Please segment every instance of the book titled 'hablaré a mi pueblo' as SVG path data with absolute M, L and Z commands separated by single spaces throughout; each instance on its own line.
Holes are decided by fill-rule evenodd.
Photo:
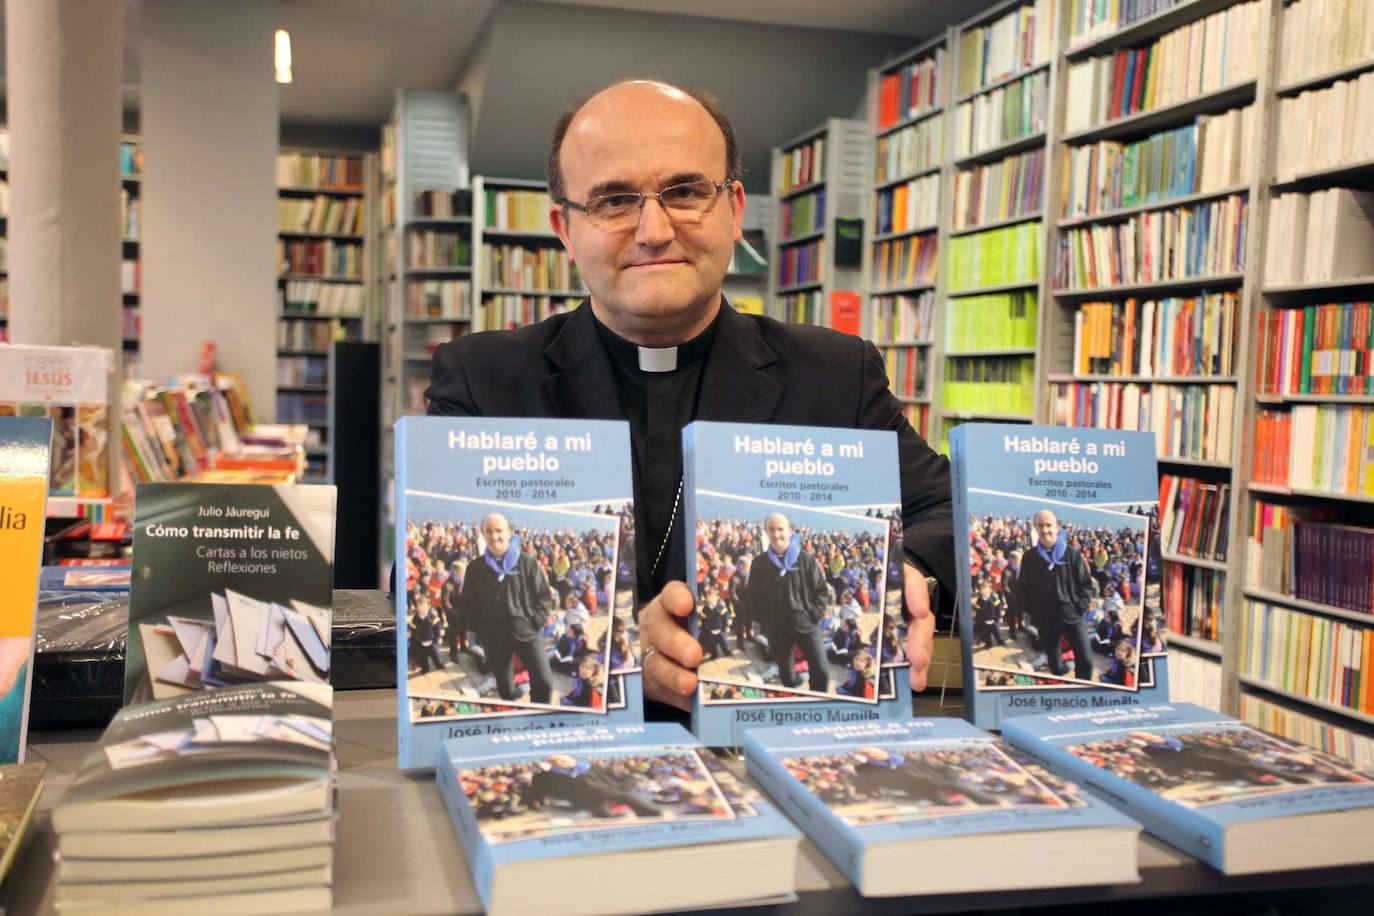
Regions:
M 436 777 L 487 913 L 607 914 L 708 907 L 750 901 L 773 902 L 794 892 L 796 853 L 801 835 L 760 793 L 677 724 L 653 723 L 524 732 L 444 741 Z
M 1008 889 L 1125 883 L 1139 880 L 1136 865 L 1138 824 L 998 740 L 958 718 L 756 729 L 745 734 L 747 770 L 865 896 L 979 892 Z
M 696 601 L 690 627 L 704 649 L 693 713 L 693 729 L 708 746 L 740 746 L 744 732 L 753 727 L 798 723 L 870 721 L 910 716 L 909 668 L 904 655 L 900 494 L 896 434 L 891 431 L 697 422 L 684 429 L 684 513 L 694 535 L 686 541 L 688 580 Z
M 1006 424 L 966 424 L 950 434 L 959 620 L 967 703 L 974 724 L 995 730 L 1006 718 L 1043 712 L 1123 706 L 1168 701 L 1168 686 L 1158 527 L 1158 486 L 1154 437 L 1151 433 Z
M 528 729 L 544 729 L 642 721 L 638 609 L 634 606 L 633 493 L 629 428 L 625 422 L 502 418 L 407 417 L 396 424 L 398 762 L 401 769 L 433 769 L 442 739 Z
M 1141 823 L 1152 834 L 1228 874 L 1374 862 L 1374 773 L 1338 757 L 1262 732 L 1228 716 L 1192 704 L 1180 703 L 1066 712 L 1006 720 L 1004 738 L 1065 777 L 1089 787 Z

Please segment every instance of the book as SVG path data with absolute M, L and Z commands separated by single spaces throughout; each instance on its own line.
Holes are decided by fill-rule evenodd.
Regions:
M 1017 292 L 955 297 L 948 299 L 946 312 L 945 345 L 947 354 L 983 351 L 1014 350 L 1033 350 L 1036 346 L 1038 327 L 1038 296 L 1035 290 Z
M 921 57 L 884 72 L 879 77 L 876 113 L 876 127 L 880 130 L 891 127 L 899 121 L 919 117 L 940 106 L 943 100 L 943 88 L 946 70 L 946 50 L 943 46 L 934 49 Z
M 965 29 L 959 34 L 957 94 L 964 95 L 1019 72 L 1035 67 L 1048 60 L 1053 50 L 1055 33 L 1054 4 L 1048 0 L 1031 0 L 1005 13 L 989 23 Z
M 1331 85 L 1279 98 L 1276 112 L 1275 145 L 1273 152 L 1274 168 L 1278 180 L 1288 180 L 1300 174 L 1374 158 L 1374 140 L 1367 131 L 1359 129 L 1359 113 L 1369 110 L 1374 101 L 1374 71 L 1367 71 L 1354 78 L 1335 81 Z
M 1094 382 L 1051 382 L 1051 420 L 1057 425 L 1154 432 L 1159 458 L 1227 464 L 1233 459 L 1233 423 L 1237 408 L 1236 386 L 1227 384 L 1185 385 L 1151 383 Z
M 959 576 L 958 613 L 967 708 L 975 725 L 994 729 L 1014 717 L 1048 710 L 1126 706 L 1156 702 L 1168 696 L 1164 619 L 1160 603 L 1158 510 L 1159 492 L 1152 437 L 1147 433 L 996 424 L 965 424 L 951 431 L 956 563 Z
M 1036 213 L 1043 205 L 1045 152 L 1042 147 L 966 170 L 955 170 L 953 178 L 953 214 L 951 229 L 956 231 Z
M 954 116 L 954 156 L 969 157 L 989 150 L 1019 138 L 1044 131 L 1049 95 L 1048 72 L 1039 70 L 1011 83 L 976 96 L 957 105 Z
M 277 184 L 279 188 L 311 188 L 363 192 L 363 160 L 361 156 L 334 155 L 296 151 L 282 151 L 277 153 Z
M 1160 13 L 1187 0 L 1119 0 L 1119 2 L 1103 3 L 1098 0 L 1069 0 L 1066 14 L 1068 21 L 1070 48 L 1107 36 L 1134 22 Z
M 942 391 L 942 404 L 948 413 L 1003 416 L 1012 415 L 1030 418 L 1034 412 L 1035 388 L 1034 355 L 1014 356 L 964 357 L 957 353 L 946 353 Z
M 0 764 L 0 882 L 5 878 L 28 829 L 42 793 L 47 764 L 41 763 L 12 764 Z
M 638 725 L 586 727 L 447 740 L 441 746 L 437 782 L 487 913 L 559 912 L 568 914 L 635 913 L 646 909 L 696 909 L 784 897 L 793 893 L 799 833 L 762 795 L 717 760 L 678 724 L 655 723 Z M 567 880 L 548 880 L 561 873 Z
M 777 189 L 778 194 L 785 194 L 808 185 L 824 181 L 826 177 L 824 169 L 826 136 L 823 131 L 821 135 L 782 152 L 781 157 L 780 185 Z
M 328 685 L 336 490 L 333 486 L 234 484 L 140 484 L 136 492 L 134 550 L 136 572 L 131 585 L 124 702 L 169 698 L 210 688 L 255 681 L 290 679 Z
M 1086 786 L 1139 822 L 1154 835 L 1228 875 L 1368 863 L 1374 855 L 1364 839 L 1374 825 L 1374 774 L 1339 758 L 1265 734 L 1229 716 L 1189 704 L 1177 703 L 1113 709 L 1092 709 L 1006 720 L 1004 738 L 1060 775 Z
M 1017 283 L 1032 284 L 1040 278 L 1042 222 L 1034 221 L 951 238 L 949 245 L 949 294 L 954 295 L 981 287 Z
M 1307 194 L 1295 192 L 1279 195 L 1269 210 L 1264 281 L 1266 285 L 1279 286 L 1325 282 L 1374 274 L 1374 193 L 1345 188 L 1328 188 Z
M 937 114 L 876 138 L 874 157 L 874 180 L 876 184 L 902 180 L 914 174 L 938 167 L 943 156 L 944 114 Z
M 744 736 L 748 771 L 865 896 L 931 895 L 1078 885 L 1121 884 L 1140 881 L 1136 865 L 1138 825 L 1074 784 L 1058 778 L 1016 750 L 958 718 L 753 729 Z M 1055 856 L 1040 854 L 1053 847 Z
M 111 351 L 96 347 L 57 347 L 10 344 L 0 346 L 0 416 L 47 417 L 52 421 L 51 466 L 48 486 L 50 495 L 97 499 L 109 496 L 108 455 L 110 437 L 108 379 L 112 364 Z
M 1286 691 L 1341 710 L 1350 710 L 1367 716 L 1374 715 L 1374 629 L 1360 622 L 1329 618 L 1258 600 L 1246 599 L 1241 616 L 1240 670 L 1242 675 L 1281 691 Z
M 1135 299 L 1081 303 L 1074 314 L 1073 369 L 1075 376 L 1195 376 L 1200 378 L 1234 375 L 1240 296 L 1235 292 L 1204 293 L 1199 296 L 1139 301 Z
M 37 623 L 37 596 L 42 559 L 53 425 L 49 418 L 0 416 L 0 582 L 6 583 L 0 590 L 0 766 L 24 762 Z
M 110 830 L 68 833 L 59 836 L 58 853 L 63 860 L 158 860 L 255 854 L 255 850 L 282 850 L 325 846 L 334 842 L 335 822 L 332 813 L 307 812 L 303 814 L 267 819 L 255 824 L 160 830 Z
M 633 489 L 629 428 L 626 422 L 542 419 L 405 417 L 396 424 L 398 766 L 405 771 L 434 768 L 442 739 L 449 737 L 642 721 L 638 609 L 634 602 Z
M 921 234 L 878 242 L 873 248 L 870 280 L 874 289 L 880 293 L 885 290 L 908 288 L 928 285 L 933 286 L 938 268 L 938 239 L 934 232 L 925 232 Z
M 688 625 L 703 646 L 704 658 L 697 671 L 700 682 L 693 706 L 693 733 L 710 746 L 739 746 L 745 730 L 756 725 L 808 721 L 867 721 L 909 715 L 910 672 L 904 657 L 900 496 L 895 432 L 883 431 L 697 422 L 685 427 L 683 509 L 695 535 L 687 540 L 688 585 L 697 603 Z M 880 673 L 887 666 L 895 672 L 890 699 L 884 699 Z

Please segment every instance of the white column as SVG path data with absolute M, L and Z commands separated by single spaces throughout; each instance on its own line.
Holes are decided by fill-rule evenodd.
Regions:
M 5 0 L 6 88 L 10 142 L 10 206 L 7 230 L 11 342 L 50 345 L 91 344 L 112 348 L 118 366 L 122 332 L 120 274 L 121 251 L 119 147 L 122 120 L 123 0 L 43 0 Z
M 216 344 L 220 369 L 242 372 L 259 419 L 275 417 L 276 215 L 275 158 L 278 145 L 279 97 L 273 74 L 273 36 L 279 20 L 279 0 L 143 0 L 141 15 L 141 125 L 144 139 L 143 224 L 142 360 L 145 373 L 154 379 L 195 370 L 203 342 Z

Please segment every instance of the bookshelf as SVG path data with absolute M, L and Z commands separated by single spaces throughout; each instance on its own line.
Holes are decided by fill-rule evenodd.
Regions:
M 948 240 L 942 215 L 949 177 L 944 155 L 950 75 L 947 34 L 941 34 L 868 72 L 868 116 L 870 177 L 873 188 L 867 202 L 866 239 L 862 271 L 865 293 L 863 332 L 879 347 L 893 391 L 911 424 L 923 438 L 931 436 L 932 400 L 938 369 L 937 343 L 943 275 L 939 257 Z
M 768 299 L 772 316 L 784 321 L 831 326 L 831 296 L 839 292 L 856 294 L 863 287 L 861 257 L 850 258 L 852 243 L 849 221 L 861 220 L 868 183 L 868 142 L 866 125 L 858 120 L 830 119 L 772 149 L 771 185 L 776 201 L 775 217 L 769 243 Z
M 370 173 L 376 168 L 375 155 L 324 149 L 284 148 L 278 152 L 277 171 L 278 202 L 277 421 L 306 424 L 309 428 L 306 444 L 306 482 L 333 481 L 330 397 L 335 381 L 330 374 L 329 355 L 333 341 L 361 341 L 372 336 L 370 317 L 370 209 L 375 199 L 368 191 Z
M 121 138 L 120 151 L 121 208 L 121 300 L 123 359 L 123 373 L 125 377 L 137 377 L 140 373 L 140 361 L 141 315 L 140 311 L 141 271 L 139 240 L 141 233 L 141 219 L 140 194 L 143 163 L 142 143 L 140 137 L 127 135 Z

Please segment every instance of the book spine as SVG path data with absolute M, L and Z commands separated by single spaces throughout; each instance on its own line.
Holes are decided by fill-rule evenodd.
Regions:
M 441 752 L 436 774 L 436 781 L 446 809 L 458 835 L 476 889 L 486 910 L 492 909 L 492 887 L 495 869 L 492 850 L 481 833 L 474 814 L 449 756 Z

